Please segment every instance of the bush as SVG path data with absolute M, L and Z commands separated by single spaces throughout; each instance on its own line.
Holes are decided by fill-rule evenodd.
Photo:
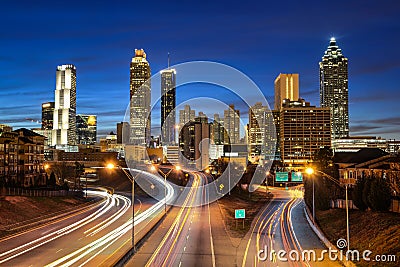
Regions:
M 390 187 L 386 179 L 380 178 L 372 180 L 368 197 L 368 199 L 371 205 L 371 209 L 375 211 L 388 211 L 390 207 L 391 203 L 391 192 Z

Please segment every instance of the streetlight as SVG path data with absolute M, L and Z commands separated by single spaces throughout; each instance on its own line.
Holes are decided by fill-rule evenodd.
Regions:
M 314 173 L 314 169 L 310 167 L 308 167 L 307 169 L 306 167 L 306 172 L 312 180 L 313 193 L 312 198 L 312 208 L 313 220 L 314 225 L 315 223 L 315 190 L 314 179 L 310 176 Z
M 135 219 L 134 202 L 134 197 L 135 193 L 134 188 L 134 182 L 137 177 L 142 173 L 139 172 L 136 176 L 130 175 L 132 176 L 132 180 L 130 177 L 129 173 L 125 169 L 120 166 L 116 166 L 112 163 L 108 163 L 106 166 L 107 169 L 111 170 L 115 168 L 121 169 L 128 178 L 132 183 L 132 201 L 131 199 L 132 205 L 132 245 L 134 253 L 136 249 L 135 247 L 134 236 L 135 230 L 134 217 Z M 87 190 L 86 191 L 87 193 Z
M 167 187 L 166 180 L 168 175 L 172 172 L 173 168 L 172 168 L 166 173 L 165 173 L 160 169 L 158 169 L 159 173 L 160 171 L 164 178 L 164 205 L 165 215 L 167 211 L 166 205 L 168 204 L 166 203 Z M 155 166 L 153 164 L 151 167 L 151 171 L 155 172 L 157 170 Z M 175 165 L 175 170 L 180 171 L 181 169 L 181 168 L 178 164 L 176 167 Z
M 341 179 L 345 184 L 346 210 L 346 224 L 347 244 L 347 249 L 349 250 L 350 245 L 349 240 L 349 216 L 348 197 L 348 189 L 349 181 L 345 181 L 348 179 Z M 340 186 L 344 186 L 340 183 L 338 183 L 338 181 L 331 176 L 321 171 L 317 170 L 314 170 L 317 172 L 321 173 L 323 175 L 328 178 L 335 183 Z M 313 168 L 307 168 L 306 171 L 309 174 L 315 173 L 314 172 Z M 313 180 L 313 211 L 314 209 L 314 178 Z M 309 170 L 307 169 L 311 169 L 312 170 L 311 173 L 309 173 Z M 329 164 L 329 166 L 333 166 L 333 164 Z

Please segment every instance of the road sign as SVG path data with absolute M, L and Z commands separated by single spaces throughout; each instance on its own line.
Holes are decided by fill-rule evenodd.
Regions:
M 245 219 L 245 209 L 236 209 L 235 212 L 235 219 Z
M 291 181 L 294 182 L 302 182 L 303 180 L 303 174 L 300 172 L 292 172 L 291 175 Z
M 276 182 L 288 182 L 288 172 L 276 172 L 275 179 Z

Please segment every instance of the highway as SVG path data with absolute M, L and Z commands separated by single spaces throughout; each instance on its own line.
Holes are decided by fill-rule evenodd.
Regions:
M 208 189 L 204 186 L 207 182 L 207 178 L 203 173 L 193 172 L 192 178 L 189 182 L 188 186 L 190 190 L 186 196 L 183 206 L 172 211 L 172 214 L 168 214 L 174 218 L 162 238 L 156 237 L 150 238 L 148 242 L 151 248 L 146 253 L 146 248 L 135 255 L 127 264 L 127 266 L 216 266 L 213 236 L 211 224 L 211 217 L 210 206 L 208 202 Z
M 111 266 L 125 251 L 120 248 L 131 246 L 132 224 L 132 208 L 131 198 L 117 193 L 111 195 L 104 191 L 98 190 L 88 190 L 89 195 L 104 198 L 99 203 L 84 210 L 18 234 L 0 240 L 0 266 L 7 266 Z M 164 199 L 160 196 L 161 201 L 157 202 L 149 198 L 144 201 L 135 198 L 135 237 L 139 238 L 155 224 L 155 219 L 163 215 Z M 146 174 L 145 178 L 150 180 L 157 188 L 164 188 L 163 180 L 151 174 Z M 172 187 L 167 183 L 167 202 L 177 196 Z M 165 190 L 157 190 L 163 195 Z
M 245 244 L 242 245 L 241 265 L 242 267 L 249 266 L 342 266 L 337 262 L 331 262 L 326 256 L 323 260 L 317 261 L 324 247 L 305 220 L 303 212 L 304 204 L 301 191 L 297 189 L 291 190 L 272 189 L 274 197 L 260 212 L 247 236 Z M 301 254 L 305 250 L 314 250 L 316 253 L 316 260 L 307 254 Z M 284 251 L 286 254 L 279 254 L 279 251 Z

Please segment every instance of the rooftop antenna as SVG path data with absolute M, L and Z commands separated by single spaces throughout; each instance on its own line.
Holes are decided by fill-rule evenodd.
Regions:
M 170 67 L 170 54 L 168 51 L 168 70 Z

